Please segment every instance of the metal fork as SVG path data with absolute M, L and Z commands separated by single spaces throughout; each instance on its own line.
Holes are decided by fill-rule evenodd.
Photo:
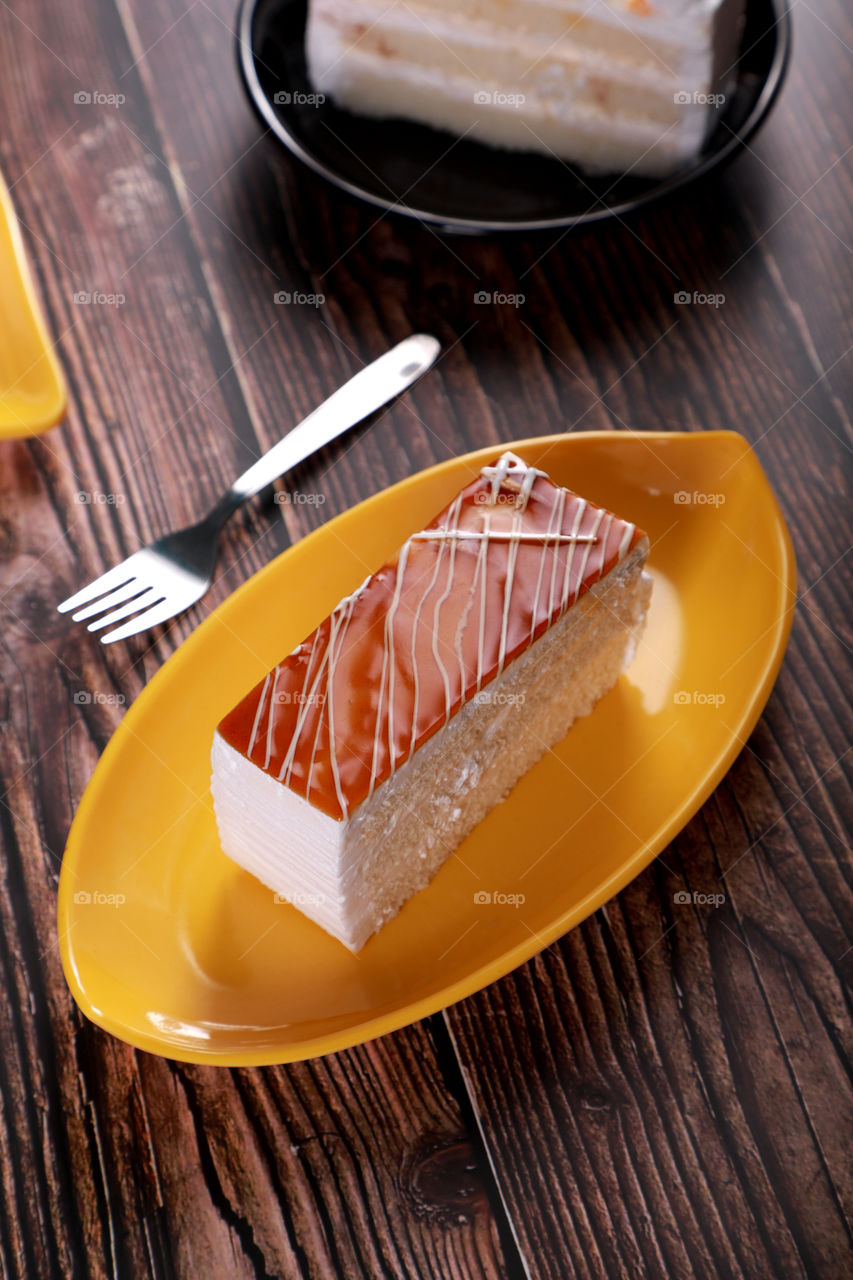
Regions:
M 163 622 L 200 600 L 211 584 L 217 553 L 217 537 L 223 524 L 243 502 L 271 484 L 274 480 L 411 386 L 435 361 L 441 344 L 431 335 L 417 334 L 403 341 L 355 375 L 242 474 L 202 521 L 159 539 L 135 553 L 57 606 L 61 614 L 74 610 L 73 621 L 92 619 L 87 629 L 93 633 L 126 618 L 130 620 L 100 638 L 104 644 L 120 641 Z

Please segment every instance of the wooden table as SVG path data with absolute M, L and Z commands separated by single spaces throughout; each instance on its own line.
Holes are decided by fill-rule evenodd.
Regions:
M 780 105 L 758 141 L 719 181 L 663 208 L 582 234 L 451 240 L 335 196 L 261 134 L 236 78 L 229 0 L 70 0 L 63 5 L 0 1 L 0 153 L 71 389 L 68 421 L 41 440 L 0 446 L 0 832 L 2 841 L 0 1059 L 0 1257 L 6 1277 L 457 1277 L 849 1277 L 853 1199 L 850 979 L 853 975 L 851 861 L 844 822 L 850 729 L 849 526 L 851 343 L 851 28 L 843 0 L 795 0 L 795 61 Z M 241 581 L 316 524 L 415 470 L 470 448 L 559 429 L 738 428 L 752 441 L 786 512 L 799 559 L 801 598 L 787 658 L 762 720 L 723 784 L 665 854 L 632 884 L 575 932 L 499 983 L 428 1021 L 348 1052 L 294 1066 L 235 1071 L 179 1065 L 132 1050 L 82 1019 L 59 968 L 54 911 L 58 871 L 71 816 L 122 709 L 199 620 Z M 437 332 L 446 348 L 438 369 L 351 446 L 342 443 L 305 466 L 296 480 L 327 495 L 324 507 L 256 505 L 229 528 L 219 582 L 201 606 L 158 635 L 106 649 L 53 611 L 55 602 L 157 533 L 189 520 L 231 477 L 357 367 L 415 328 Z M 674 908 L 681 883 L 726 893 L 720 908 Z M 520 307 L 476 305 L 478 289 L 525 294 Z M 278 290 L 326 295 L 322 307 L 274 304 Z M 677 291 L 725 294 L 722 306 L 674 304 Z M 74 303 L 77 292 L 124 295 L 120 305 Z M 74 101 L 78 93 L 124 95 L 119 104 Z

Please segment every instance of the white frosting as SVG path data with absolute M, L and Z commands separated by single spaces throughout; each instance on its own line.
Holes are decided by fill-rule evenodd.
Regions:
M 357 901 L 344 902 L 340 895 L 340 864 L 345 823 L 336 821 L 253 764 L 216 732 L 212 752 L 212 790 L 220 841 L 230 857 L 276 892 L 287 886 L 298 908 L 332 933 L 346 932 L 347 920 L 357 909 Z M 275 838 L 280 831 L 287 831 L 287 841 Z

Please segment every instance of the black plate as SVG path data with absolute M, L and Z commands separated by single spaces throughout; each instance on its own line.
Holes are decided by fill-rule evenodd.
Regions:
M 467 140 L 448 150 L 448 134 L 399 120 L 377 121 L 339 110 L 329 100 L 318 106 L 304 100 L 314 92 L 307 76 L 304 48 L 307 0 L 242 0 L 238 17 L 237 42 L 240 69 L 248 93 L 262 120 L 289 150 L 334 185 L 381 208 L 440 225 L 454 231 L 502 231 L 568 227 L 626 213 L 681 188 L 730 159 L 751 138 L 772 108 L 786 72 L 790 45 L 790 20 L 786 0 L 747 0 L 747 15 L 735 86 L 699 159 L 690 167 L 664 180 L 615 175 L 590 177 L 557 160 L 531 153 L 509 153 Z

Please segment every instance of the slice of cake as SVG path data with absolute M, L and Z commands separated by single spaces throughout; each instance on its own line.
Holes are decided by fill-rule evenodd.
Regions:
M 552 483 L 546 474 L 508 452 L 483 470 L 426 529 L 410 537 L 396 556 L 365 581 L 223 719 L 214 736 L 212 790 L 220 841 L 226 854 L 356 952 L 406 901 L 425 885 L 468 833 L 550 747 L 611 688 L 633 654 L 650 597 L 651 581 L 643 571 L 649 539 L 635 526 Z
M 351 111 L 379 117 L 403 117 L 495 145 L 554 155 L 594 171 L 630 172 L 651 177 L 666 175 L 694 159 L 711 129 L 732 78 L 743 25 L 744 0 L 500 0 L 405 0 L 310 0 L 306 42 L 308 69 L 314 88 Z

